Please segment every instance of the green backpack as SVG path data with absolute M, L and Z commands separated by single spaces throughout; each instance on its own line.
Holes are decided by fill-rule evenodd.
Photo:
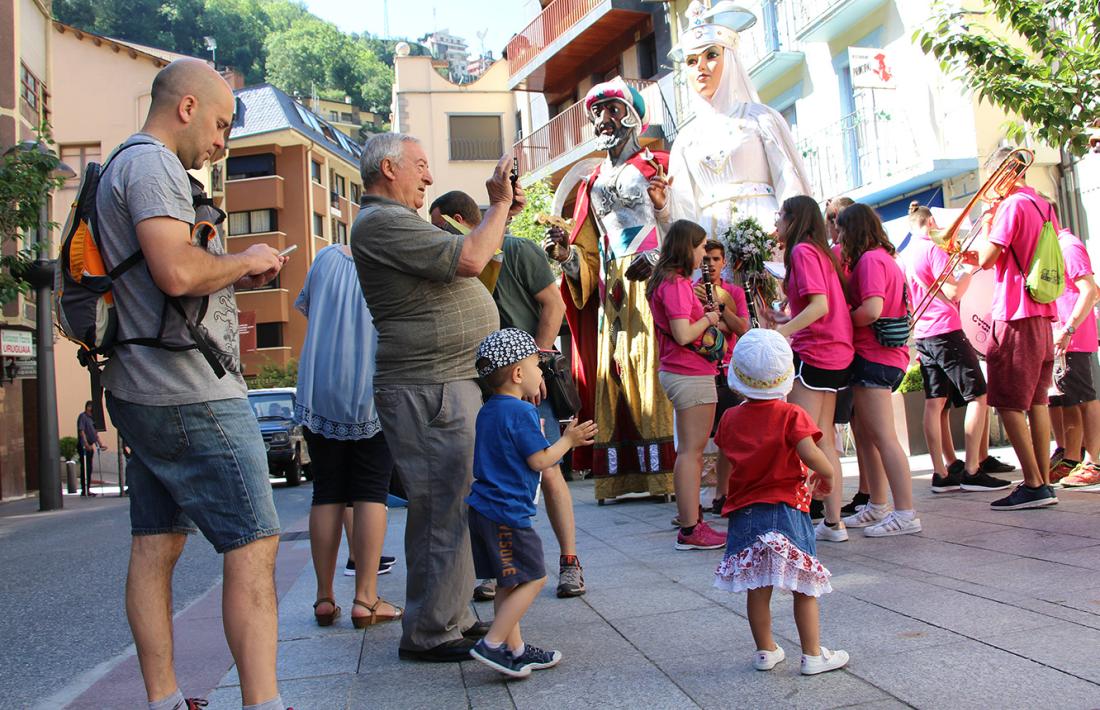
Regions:
M 1013 248 L 1009 249 L 1020 273 L 1025 275 L 1025 286 L 1028 296 L 1037 303 L 1044 304 L 1053 302 L 1063 293 L 1065 286 L 1065 268 L 1064 259 L 1054 226 L 1051 219 L 1053 208 L 1049 209 L 1048 215 L 1044 217 L 1039 205 L 1031 197 L 1027 197 L 1044 221 L 1027 272 L 1023 270 Z

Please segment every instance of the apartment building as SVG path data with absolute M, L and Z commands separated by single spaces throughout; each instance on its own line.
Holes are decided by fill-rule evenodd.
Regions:
M 399 44 L 395 65 L 393 126 L 395 131 L 410 134 L 419 138 L 427 154 L 434 182 L 426 191 L 426 204 L 430 204 L 437 196 L 454 189 L 464 190 L 485 207 L 488 203 L 485 182 L 499 159 L 509 150 L 517 128 L 516 97 L 508 86 L 508 68 L 505 62 L 496 62 L 475 82 L 458 85 L 441 76 L 435 69 L 436 60 L 427 56 L 409 56 Z
M 592 131 L 583 107 L 584 96 L 593 85 L 620 75 L 643 94 L 649 115 L 649 128 L 642 137 L 642 145 L 667 149 L 675 135 L 674 88 L 667 55 L 675 41 L 664 4 L 634 0 L 556 0 L 542 3 L 532 0 L 527 5 L 531 19 L 507 44 L 508 88 L 528 93 L 516 95 L 522 131 L 515 136 L 515 148 L 525 182 L 549 178 L 555 186 L 567 170 L 579 160 L 597 155 Z
M 306 332 L 306 319 L 292 307 L 302 287 L 310 264 L 319 250 L 333 243 L 347 244 L 362 192 L 359 171 L 360 145 L 331 124 L 276 87 L 264 83 L 235 92 L 245 108 L 232 127 L 225 173 L 225 208 L 228 213 L 228 250 L 237 253 L 256 243 L 266 243 L 279 250 L 298 246 L 276 280 L 261 289 L 236 291 L 240 311 L 242 360 L 246 376 L 257 373 L 266 362 L 283 367 L 300 353 Z
M 352 104 L 350 97 L 346 97 L 345 101 L 341 102 L 327 99 L 316 98 L 309 101 L 309 107 L 312 112 L 326 120 L 330 125 L 339 130 L 354 142 L 362 142 L 365 133 L 382 132 L 387 117 L 381 114 L 365 110 Z
M 37 380 L 33 351 L 36 305 L 33 293 L 15 298 L 0 309 L 0 387 L 0 499 L 18 497 L 38 488 L 37 421 Z M 51 118 L 53 107 L 51 92 L 53 88 L 50 57 L 51 32 L 50 27 L 51 5 L 49 0 L 0 0 L 0 109 L 0 152 L 7 150 L 21 140 L 34 140 L 42 122 Z M 35 244 L 43 235 L 34 232 L 24 235 L 24 245 Z M 17 247 L 11 243 L 1 245 L 7 254 Z

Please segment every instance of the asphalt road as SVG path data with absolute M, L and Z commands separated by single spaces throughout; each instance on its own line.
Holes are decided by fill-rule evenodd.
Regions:
M 0 503 L 0 708 L 27 708 L 58 690 L 76 678 L 125 650 L 132 642 L 124 611 L 123 595 L 129 548 L 128 499 L 110 498 L 87 499 L 67 495 L 63 512 L 39 513 L 37 499 Z M 176 569 L 174 584 L 174 608 L 181 610 L 221 580 L 221 559 L 201 536 L 194 536 L 188 543 Z M 287 488 L 277 482 L 274 489 L 276 505 L 284 527 L 307 515 L 312 488 L 308 482 L 297 488 Z

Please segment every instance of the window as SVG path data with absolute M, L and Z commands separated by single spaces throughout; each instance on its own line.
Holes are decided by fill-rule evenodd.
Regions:
M 351 113 L 343 112 L 340 115 L 340 121 L 346 123 L 353 123 L 353 116 Z M 335 118 L 332 120 L 336 120 Z
M 335 122 L 339 120 L 339 114 L 338 112 L 333 110 L 334 111 L 329 111 L 329 120 Z
M 283 346 L 283 324 L 279 322 L 271 323 L 257 323 L 256 328 L 256 348 L 277 348 Z
M 232 180 L 271 176 L 276 174 L 275 165 L 275 155 L 269 153 L 243 156 L 233 156 L 226 159 L 226 172 L 228 180 Z
M 229 232 L 231 236 L 235 236 L 277 231 L 276 212 L 273 208 L 258 210 L 229 213 Z
M 314 213 L 313 216 L 313 234 L 320 237 L 324 237 L 323 232 L 324 219 L 321 215 Z
M 502 120 L 500 115 L 485 116 L 453 115 L 449 117 L 450 160 L 498 160 L 503 153 L 502 128 Z
M 20 74 L 21 84 L 20 95 L 26 108 L 37 119 L 41 119 L 49 114 L 47 105 L 48 93 L 43 82 L 34 75 L 25 64 L 20 64 Z
M 351 201 L 356 204 L 359 204 L 361 197 L 361 186 L 356 183 L 352 183 L 351 188 Z
M 335 182 L 334 186 L 335 190 L 339 195 L 341 197 L 347 197 L 347 182 L 346 178 L 340 175 L 335 175 Z
M 655 34 L 651 34 L 638 42 L 637 49 L 638 68 L 640 77 L 644 79 L 648 79 L 656 75 L 659 70 L 659 64 L 657 55 L 656 40 Z
M 336 242 L 340 244 L 348 244 L 348 236 L 347 225 L 341 222 L 336 222 Z
M 793 133 L 797 128 L 798 122 L 796 104 L 792 102 L 790 105 L 780 111 L 780 113 L 789 125 Z
M 322 168 L 321 164 L 315 161 L 311 161 L 311 179 L 318 184 L 322 184 Z
M 75 188 L 79 183 L 84 170 L 89 162 L 102 162 L 101 147 L 99 143 L 91 143 L 87 144 L 61 144 L 60 149 L 60 159 L 77 174 L 66 180 L 66 184 Z

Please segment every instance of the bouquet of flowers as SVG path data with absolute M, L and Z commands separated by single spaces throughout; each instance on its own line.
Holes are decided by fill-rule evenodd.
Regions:
M 777 245 L 775 238 L 764 230 L 756 218 L 750 216 L 732 223 L 728 230 L 718 238 L 725 246 L 728 262 L 733 273 L 734 281 L 746 289 L 750 304 L 757 303 L 770 304 L 776 298 L 777 286 L 775 279 L 766 271 L 765 262 L 773 260 Z

